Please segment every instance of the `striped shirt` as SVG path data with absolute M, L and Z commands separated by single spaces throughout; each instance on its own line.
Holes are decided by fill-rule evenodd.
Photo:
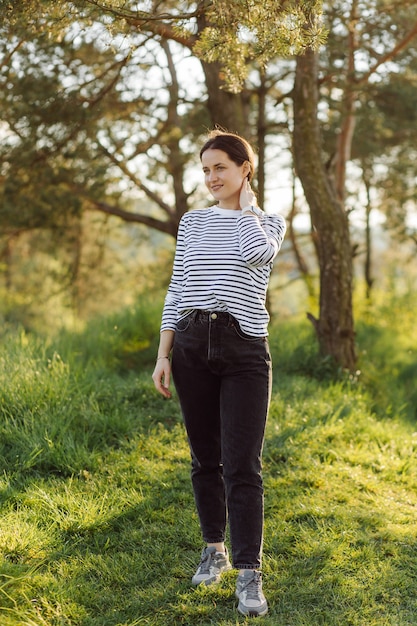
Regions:
M 265 306 L 267 288 L 273 261 L 281 246 L 286 230 L 285 220 L 282 216 L 262 214 L 260 218 L 242 215 L 241 211 L 222 209 L 214 206 L 206 209 L 194 210 L 184 215 L 180 221 L 172 277 L 165 300 L 162 318 L 161 330 L 175 330 L 176 322 L 194 309 L 228 312 L 236 318 L 243 332 L 256 337 L 266 336 L 269 316 Z

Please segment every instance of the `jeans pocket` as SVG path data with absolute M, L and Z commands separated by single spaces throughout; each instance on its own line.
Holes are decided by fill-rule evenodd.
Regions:
M 239 323 L 235 320 L 232 325 L 233 328 L 237 336 L 241 339 L 245 341 L 250 343 L 254 343 L 258 342 L 263 343 L 265 342 L 265 337 L 260 337 L 252 336 L 244 332 L 240 327 Z
M 176 332 L 181 333 L 186 331 L 189 327 L 191 323 L 192 319 L 192 312 L 189 313 L 189 314 L 177 321 L 176 326 Z

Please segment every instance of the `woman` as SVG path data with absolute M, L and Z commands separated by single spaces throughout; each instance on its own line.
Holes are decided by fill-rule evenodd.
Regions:
M 171 372 L 179 398 L 189 441 L 192 461 L 192 482 L 203 538 L 206 543 L 196 572 L 192 579 L 193 585 L 217 583 L 223 572 L 232 569 L 225 543 L 227 520 L 229 525 L 233 567 L 239 570 L 236 591 L 239 611 L 244 615 L 257 616 L 265 615 L 269 609 L 262 590 L 261 565 L 263 530 L 263 487 L 261 469 L 261 456 L 270 394 L 272 369 L 267 339 L 269 318 L 265 305 L 266 292 L 273 261 L 281 245 L 285 232 L 285 220 L 279 215 L 265 215 L 258 206 L 250 185 L 254 170 L 254 153 L 248 142 L 237 135 L 214 130 L 201 150 L 200 155 L 206 186 L 217 202 L 215 206 L 186 213 L 180 222 L 173 271 L 163 310 L 159 348 L 153 379 L 156 389 L 168 399 Z

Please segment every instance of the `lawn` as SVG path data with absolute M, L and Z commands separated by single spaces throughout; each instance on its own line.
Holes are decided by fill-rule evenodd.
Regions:
M 189 455 L 176 397 L 168 402 L 154 392 L 150 377 L 157 333 L 157 316 L 148 304 L 118 317 L 99 320 L 82 332 L 46 339 L 11 330 L 3 335 L 0 358 L 0 626 L 128 626 L 145 625 L 229 626 L 250 622 L 237 613 L 234 592 L 235 572 L 228 572 L 216 588 L 191 588 L 190 581 L 202 547 L 189 477 Z M 413 306 L 409 299 L 390 310 L 368 312 L 357 321 L 360 374 L 330 376 L 328 365 L 317 357 L 311 328 L 305 321 L 273 322 L 270 339 L 274 363 L 274 386 L 264 452 L 265 505 L 264 588 L 271 608 L 268 616 L 258 621 L 268 626 L 401 626 L 417 624 L 417 441 L 416 414 L 417 340 Z

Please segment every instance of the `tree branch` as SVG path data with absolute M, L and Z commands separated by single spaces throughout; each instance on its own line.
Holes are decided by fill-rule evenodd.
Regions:
M 369 80 L 370 76 L 373 75 L 380 66 L 396 57 L 403 49 L 405 49 L 417 34 L 417 21 L 413 27 L 404 38 L 395 45 L 392 50 L 389 51 L 380 57 L 376 62 L 369 70 L 369 71 L 356 80 L 356 84 L 359 85 L 365 83 Z
M 356 119 L 355 116 L 355 103 L 356 93 L 353 85 L 355 85 L 355 55 L 358 45 L 357 40 L 356 25 L 358 21 L 358 4 L 357 0 L 352 1 L 349 23 L 347 59 L 347 72 L 346 85 L 343 97 L 343 117 L 339 135 L 337 141 L 335 168 L 335 183 L 337 195 L 341 203 L 344 204 L 346 192 L 346 167 L 351 155 L 351 150 Z
M 171 219 L 175 216 L 175 212 L 173 211 L 172 207 L 167 204 L 155 193 L 145 185 L 132 173 L 124 162 L 113 154 L 104 146 L 99 141 L 98 143 L 101 149 L 110 160 L 141 190 L 167 214 Z
M 116 71 L 114 76 L 107 85 L 106 85 L 92 98 L 80 98 L 81 102 L 86 102 L 92 107 L 101 101 L 113 88 L 116 84 L 121 74 L 122 69 L 125 67 L 131 55 L 127 55 L 120 61 L 115 62 L 107 68 L 99 75 L 94 77 L 94 79 L 83 84 L 79 86 L 79 91 L 88 84 L 95 82 L 105 77 L 111 71 L 116 67 Z
M 10 52 L 3 60 L 0 65 L 1 68 L 5 67 L 9 69 L 10 65 L 11 59 L 13 56 L 20 48 L 25 42 L 24 40 L 20 40 L 16 45 Z
M 108 13 L 116 17 L 124 20 L 130 25 L 141 29 L 151 31 L 154 35 L 158 35 L 165 39 L 169 39 L 181 44 L 186 47 L 191 49 L 197 39 L 191 33 L 187 36 L 184 32 L 180 32 L 173 27 L 171 23 L 188 21 L 199 16 L 202 10 L 201 6 L 198 6 L 196 10 L 189 13 L 183 13 L 173 14 L 165 13 L 155 14 L 144 11 L 132 11 L 113 8 L 95 0 L 86 0 L 87 3 L 99 9 L 105 13 Z
M 123 221 L 133 223 L 139 223 L 170 235 L 176 238 L 177 226 L 173 221 L 166 221 L 157 219 L 145 214 L 133 213 L 102 201 L 95 200 L 91 198 L 85 197 L 86 201 L 96 209 L 106 214 L 115 216 L 121 218 Z

